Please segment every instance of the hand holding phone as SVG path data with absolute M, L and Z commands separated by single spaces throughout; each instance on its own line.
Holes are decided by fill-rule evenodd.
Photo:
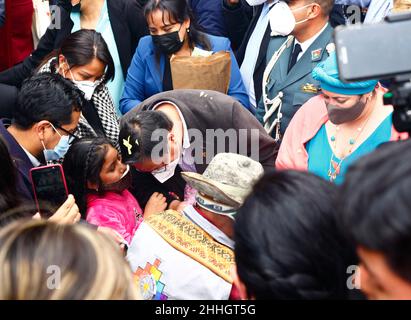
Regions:
M 79 209 L 75 202 L 73 195 L 69 195 L 67 199 L 63 204 L 49 219 L 49 221 L 52 221 L 61 224 L 73 224 L 78 222 L 81 218 L 81 213 L 80 215 Z
M 63 170 L 62 166 L 58 164 L 46 166 L 38 167 L 30 169 L 30 176 L 38 212 L 44 217 L 48 217 L 56 212 L 66 201 L 68 197 L 68 192 Z

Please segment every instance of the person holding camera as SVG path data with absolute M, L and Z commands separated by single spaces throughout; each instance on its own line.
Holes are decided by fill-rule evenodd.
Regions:
M 347 83 L 342 82 L 339 76 L 335 51 L 325 62 L 318 65 L 313 71 L 313 77 L 320 82 L 322 94 L 311 99 L 301 107 L 292 120 L 285 134 L 276 162 L 276 169 L 288 169 L 307 170 L 338 184 L 343 182 L 345 174 L 349 166 L 363 156 L 373 151 L 380 145 L 391 140 L 399 140 L 409 137 L 406 133 L 399 134 L 394 128 L 392 116 L 393 106 L 383 104 L 383 96 L 386 92 L 376 80 Z

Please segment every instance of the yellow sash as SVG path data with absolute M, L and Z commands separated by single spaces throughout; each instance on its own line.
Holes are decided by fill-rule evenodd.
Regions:
M 179 213 L 173 210 L 166 211 L 153 215 L 143 221 L 148 224 L 166 241 L 177 250 L 185 254 L 203 265 L 226 281 L 232 283 L 230 272 L 231 267 L 235 263 L 233 250 L 217 242 L 207 233 L 202 229 Z

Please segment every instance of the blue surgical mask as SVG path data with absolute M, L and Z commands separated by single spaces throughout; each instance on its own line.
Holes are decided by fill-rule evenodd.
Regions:
M 55 149 L 46 149 L 46 148 L 43 141 L 41 141 L 42 144 L 44 149 L 43 152 L 47 164 L 57 161 L 63 158 L 67 152 L 74 138 L 67 135 L 62 136 L 58 131 L 57 131 L 55 127 L 51 124 L 52 127 L 57 133 L 60 137 L 60 139 L 58 143 L 54 148 Z

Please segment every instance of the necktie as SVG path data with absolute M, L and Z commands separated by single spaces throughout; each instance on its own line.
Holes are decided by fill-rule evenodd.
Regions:
M 302 51 L 300 44 L 296 43 L 298 44 L 295 44 L 291 57 L 289 62 L 288 69 L 288 73 L 289 73 L 293 66 L 296 64 L 298 56 Z

